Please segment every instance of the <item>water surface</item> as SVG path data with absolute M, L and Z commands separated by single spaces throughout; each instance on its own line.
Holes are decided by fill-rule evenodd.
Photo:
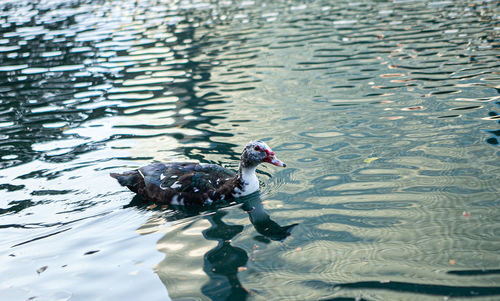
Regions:
M 476 300 L 496 300 L 500 294 L 499 141 L 500 82 L 499 71 L 499 3 L 495 1 L 195 1 L 113 0 L 36 1 L 8 0 L 0 4 L 0 284 L 0 300 L 113 300 L 224 299 L 315 300 L 319 299 L 412 300 L 472 297 Z M 236 206 L 195 214 L 142 202 L 120 186 L 107 174 L 157 161 L 202 161 L 236 168 L 242 147 L 251 139 L 264 139 L 288 166 L 285 170 L 268 165 L 258 168 L 263 192 L 255 201 L 261 207 L 266 225 L 283 226 L 299 223 L 285 240 L 263 230 L 244 209 Z

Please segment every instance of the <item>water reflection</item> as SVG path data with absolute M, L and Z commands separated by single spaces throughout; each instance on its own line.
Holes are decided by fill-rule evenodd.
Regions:
M 488 130 L 487 132 L 491 134 L 491 136 L 490 137 L 486 139 L 486 142 L 492 145 L 497 145 L 500 143 L 499 141 L 500 133 L 500 129 L 496 129 L 498 130 Z M 488 117 L 487 117 L 483 119 L 492 120 L 499 120 L 498 122 L 500 125 L 500 115 L 495 111 L 491 111 L 489 112 L 488 113 Z M 496 102 L 497 108 L 500 107 L 500 102 Z
M 181 223 L 166 229 L 167 233 L 158 243 L 159 250 L 166 254 L 166 258 L 158 265 L 156 271 L 166 286 L 172 298 L 193 297 L 199 291 L 213 300 L 244 300 L 250 295 L 255 293 L 245 288 L 241 283 L 238 277 L 238 273 L 247 270 L 246 266 L 249 259 L 248 251 L 232 244 L 232 239 L 241 234 L 245 226 L 229 224 L 222 219 L 237 208 L 218 209 L 198 215 L 192 208 L 183 208 L 176 207 L 176 210 L 165 213 L 160 213 L 147 224 L 143 225 L 139 231 L 152 231 L 146 229 L 157 229 L 161 223 L 166 222 L 178 221 Z M 256 241 L 268 244 L 272 241 L 283 241 L 290 235 L 292 230 L 297 224 L 281 226 L 272 219 L 263 207 L 261 193 L 257 192 L 239 200 L 240 209 L 247 213 L 250 221 L 254 228 L 260 235 L 253 237 Z M 203 273 L 195 268 L 191 271 L 190 268 L 194 256 L 203 261 Z M 136 198 L 130 204 L 138 204 L 142 209 L 146 205 Z M 191 277 L 185 278 L 181 273 L 198 275 L 198 281 Z M 185 239 L 185 235 L 193 237 L 192 243 Z M 186 269 L 176 269 L 186 263 Z M 184 279 L 190 283 L 183 283 Z M 256 251 L 254 246 L 252 253 Z
M 248 258 L 247 252 L 243 249 L 231 245 L 231 239 L 243 231 L 243 225 L 228 225 L 222 221 L 222 217 L 227 214 L 223 211 L 218 211 L 213 215 L 211 215 L 208 219 L 212 226 L 203 232 L 203 236 L 209 240 L 214 240 L 218 242 L 217 246 L 209 251 L 204 256 L 204 262 L 203 269 L 211 279 L 207 283 L 202 286 L 201 290 L 203 294 L 209 297 L 213 300 L 245 300 L 249 292 L 244 288 L 240 282 L 237 275 L 240 268 L 244 268 L 247 264 Z
M 446 298 L 480 297 L 496 295 L 500 294 L 500 287 L 490 287 L 468 286 L 451 286 L 414 283 L 407 283 L 395 281 L 386 282 L 376 281 L 366 281 L 368 282 L 346 283 L 340 284 L 340 285 L 315 282 L 308 283 L 309 286 L 313 287 L 329 286 L 333 288 L 353 290 L 359 289 L 382 290 L 410 293 L 417 293 L 432 296 L 442 296 Z
M 270 242 L 266 239 L 277 241 L 283 241 L 291 234 L 291 230 L 299 224 L 293 224 L 285 226 L 281 226 L 272 220 L 265 210 L 259 193 L 258 191 L 255 195 L 251 195 L 243 200 L 243 204 L 242 209 L 247 212 L 251 223 L 252 223 L 255 228 L 262 236 L 259 240 L 266 242 Z

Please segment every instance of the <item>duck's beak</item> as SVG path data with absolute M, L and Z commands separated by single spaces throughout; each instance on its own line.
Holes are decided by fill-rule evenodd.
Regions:
M 286 164 L 281 161 L 274 156 L 270 162 L 269 163 L 273 164 L 273 165 L 282 167 L 286 167 Z
M 265 152 L 267 153 L 267 157 L 262 161 L 281 167 L 286 167 L 286 164 L 281 161 L 277 158 L 272 150 L 267 150 L 266 148 Z

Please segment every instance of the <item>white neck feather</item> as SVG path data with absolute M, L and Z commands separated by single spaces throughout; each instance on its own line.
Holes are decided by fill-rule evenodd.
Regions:
M 241 173 L 240 174 L 240 180 L 241 180 L 243 184 L 243 188 L 240 196 L 244 196 L 252 193 L 258 190 L 259 190 L 259 181 L 257 177 L 255 172 L 256 170 L 256 166 L 254 167 L 240 168 Z

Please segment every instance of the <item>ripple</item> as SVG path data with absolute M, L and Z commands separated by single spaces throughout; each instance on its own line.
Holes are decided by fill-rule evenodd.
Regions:
M 143 78 L 128 80 L 124 81 L 123 84 L 125 86 L 136 86 L 145 85 L 158 84 L 169 83 L 174 81 L 174 77 L 158 77 L 154 78 L 148 77 L 147 78 Z
M 349 146 L 349 144 L 345 142 L 339 142 L 330 145 L 318 148 L 316 148 L 313 150 L 320 152 L 325 152 L 327 153 L 337 151 L 345 147 Z
M 63 128 L 67 126 L 69 124 L 65 122 L 52 122 L 50 123 L 44 123 L 42 126 L 45 128 Z
M 300 135 L 303 136 L 315 138 L 328 138 L 335 137 L 343 135 L 344 134 L 339 132 L 333 131 L 317 132 L 313 132 L 309 131 L 307 132 L 301 132 Z
M 144 100 L 149 99 L 154 97 L 154 94 L 152 93 L 125 93 L 119 94 L 118 93 L 108 96 L 108 99 L 115 100 Z
M 95 90 L 93 91 L 88 91 L 75 93 L 73 96 L 74 97 L 78 99 L 80 98 L 84 98 L 100 96 L 104 94 L 102 91 Z
M 304 163 L 314 162 L 318 160 L 318 158 L 312 157 L 306 157 L 298 159 L 299 162 L 306 162 Z
M 0 72 L 6 72 L 19 70 L 26 69 L 30 66 L 26 65 L 14 65 L 8 66 L 2 65 L 4 66 L 0 66 Z
M 60 65 L 62 66 L 51 67 L 48 69 L 52 72 L 59 72 L 74 71 L 78 71 L 83 69 L 84 67 L 84 65 Z
M 274 147 L 274 150 L 279 151 L 303 150 L 311 147 L 311 144 L 309 143 L 285 143 L 278 146 Z
M 32 67 L 30 68 L 25 68 L 21 69 L 23 74 L 35 74 L 46 73 L 50 70 L 47 68 L 36 68 Z

